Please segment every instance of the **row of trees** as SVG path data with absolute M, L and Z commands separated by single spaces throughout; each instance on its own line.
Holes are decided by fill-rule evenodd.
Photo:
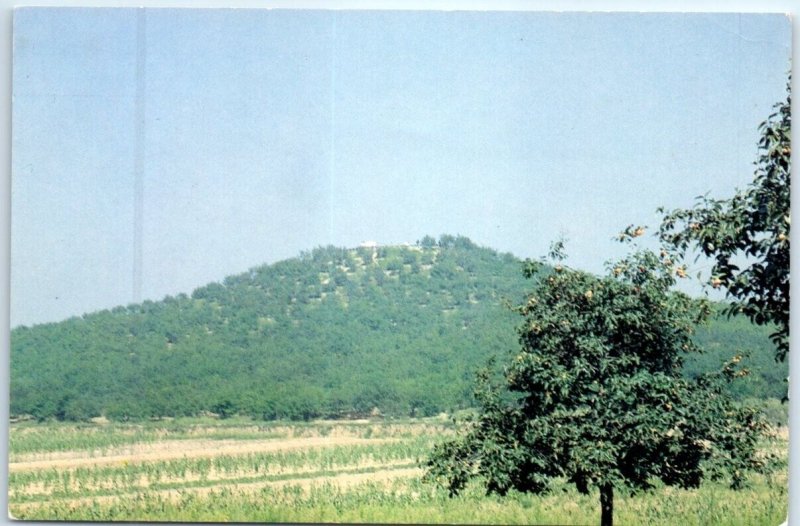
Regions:
M 684 357 L 700 352 L 693 335 L 696 327 L 707 320 L 711 312 L 709 302 L 691 298 L 675 290 L 676 279 L 686 277 L 690 254 L 712 259 L 713 266 L 706 285 L 727 291 L 729 315 L 744 314 L 756 324 L 771 326 L 777 361 L 784 361 L 789 349 L 790 101 L 790 95 L 762 125 L 754 182 L 727 200 L 701 197 L 692 209 L 660 210 L 664 217 L 657 235 L 664 246 L 658 253 L 640 249 L 610 267 L 607 276 L 596 276 L 563 266 L 563 246 L 557 243 L 549 256 L 555 270 L 536 279 L 529 297 L 515 310 L 524 318 L 518 330 L 520 348 L 511 355 L 498 384 L 490 367 L 479 375 L 475 394 L 480 408 L 459 437 L 438 446 L 428 461 L 427 478 L 458 494 L 472 478 L 481 480 L 488 492 L 503 494 L 511 490 L 545 493 L 554 479 L 568 479 L 581 493 L 599 492 L 602 526 L 612 525 L 614 491 L 637 492 L 651 488 L 654 480 L 685 488 L 697 487 L 704 478 L 728 478 L 735 489 L 744 485 L 746 472 L 771 470 L 770 460 L 757 456 L 757 444 L 767 426 L 755 409 L 735 402 L 724 386 L 748 374 L 738 354 L 730 357 L 716 372 L 691 379 L 682 374 Z M 619 237 L 629 243 L 643 234 L 646 228 L 630 226 Z M 525 272 L 529 276 L 542 275 L 543 263 L 529 262 Z

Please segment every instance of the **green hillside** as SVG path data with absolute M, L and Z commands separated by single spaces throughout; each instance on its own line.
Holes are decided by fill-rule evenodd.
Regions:
M 517 316 L 505 305 L 520 303 L 530 285 L 522 276 L 520 259 L 475 245 L 465 237 L 441 236 L 438 241 L 427 236 L 415 246 L 364 247 L 355 249 L 318 248 L 297 258 L 263 266 L 197 289 L 191 294 L 93 313 L 56 323 L 12 330 L 11 415 L 78 420 L 101 415 L 114 419 L 191 415 L 212 412 L 225 416 L 239 413 L 267 419 L 284 418 L 350 417 L 379 412 L 391 416 L 428 415 L 470 407 L 473 372 L 489 358 L 515 348 Z M 775 365 L 766 332 L 744 320 L 719 319 L 697 336 L 710 352 L 687 362 L 687 375 L 715 367 L 738 350 L 753 349 L 751 361 L 757 373 L 736 388 L 739 397 L 781 397 L 785 389 L 786 365 Z

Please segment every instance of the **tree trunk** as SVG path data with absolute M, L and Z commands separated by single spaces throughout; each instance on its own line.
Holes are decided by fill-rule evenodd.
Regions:
M 613 486 L 607 482 L 600 489 L 601 517 L 601 526 L 613 526 Z

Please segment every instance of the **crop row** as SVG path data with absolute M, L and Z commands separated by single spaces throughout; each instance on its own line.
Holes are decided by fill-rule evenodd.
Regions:
M 322 470 L 334 470 L 350 466 L 395 464 L 399 461 L 418 461 L 425 456 L 430 449 L 432 438 L 421 436 L 405 441 L 391 442 L 264 453 L 252 453 L 202 458 L 187 458 L 139 463 L 133 462 L 63 470 L 53 469 L 13 472 L 9 473 L 9 488 L 16 493 L 23 493 L 28 486 L 36 486 L 39 493 L 80 494 L 88 489 L 107 487 L 126 487 L 148 485 L 179 480 L 201 480 L 228 479 L 234 477 Z
M 132 424 L 124 423 L 112 423 L 103 425 L 50 423 L 46 424 L 15 424 L 11 426 L 9 435 L 11 461 L 25 454 L 67 451 L 90 451 L 97 455 L 112 449 L 135 444 L 152 443 L 164 440 L 197 439 L 239 439 L 243 440 L 321 436 L 350 436 L 362 438 L 406 438 L 419 435 L 440 434 L 451 427 L 446 423 L 418 421 L 411 422 L 325 423 L 302 423 L 264 422 L 256 423 L 248 419 L 232 419 L 228 421 L 218 421 L 206 419 L 189 418 Z
M 63 491 L 58 489 L 38 494 L 15 495 L 14 503 L 44 502 L 56 500 L 70 500 L 91 498 L 120 496 L 127 498 L 146 492 L 156 492 L 170 490 L 196 490 L 202 488 L 225 488 L 231 486 L 254 483 L 259 484 L 287 481 L 296 481 L 310 479 L 338 477 L 344 475 L 368 474 L 380 471 L 387 471 L 385 466 L 360 467 L 340 468 L 333 470 L 309 470 L 300 472 L 252 475 L 243 475 L 222 480 L 210 480 L 205 478 L 198 480 L 180 479 L 147 484 L 143 486 L 134 485 L 126 486 L 111 486 L 91 488 L 83 485 L 78 492 L 69 490 Z M 388 466 L 390 471 L 417 467 L 416 462 L 402 464 L 393 464 Z
M 543 496 L 512 493 L 504 497 L 487 496 L 477 486 L 469 486 L 463 495 L 449 499 L 447 491 L 421 482 L 418 476 L 381 482 L 370 482 L 344 488 L 337 485 L 335 480 L 309 487 L 293 484 L 263 487 L 257 492 L 247 492 L 229 488 L 216 489 L 202 494 L 187 492 L 178 497 L 150 492 L 107 501 L 96 500 L 77 506 L 67 501 L 54 501 L 38 506 L 11 506 L 17 518 L 83 520 L 121 520 L 275 522 L 418 523 L 496 523 L 509 524 L 532 523 L 596 523 L 599 517 L 597 494 L 581 495 L 568 485 L 558 486 L 550 494 Z M 684 490 L 659 487 L 652 491 L 634 496 L 619 495 L 615 502 L 615 514 L 618 524 L 713 524 L 722 525 L 775 524 L 784 520 L 786 507 L 785 477 L 772 481 L 759 476 L 749 488 L 735 492 L 723 484 L 709 483 L 698 489 Z
M 15 429 L 13 425 L 9 434 L 11 459 L 25 454 L 66 451 L 88 451 L 94 454 L 102 454 L 112 449 L 137 444 L 148 444 L 166 440 L 211 439 L 215 440 L 232 439 L 252 440 L 257 439 L 284 438 L 288 435 L 287 431 L 282 432 L 266 427 L 246 427 L 224 428 L 202 427 L 172 430 L 161 428 L 150 428 L 126 425 L 92 426 L 62 426 L 57 425 L 40 428 Z

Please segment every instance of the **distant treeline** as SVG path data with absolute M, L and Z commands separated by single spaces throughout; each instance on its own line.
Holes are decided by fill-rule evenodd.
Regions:
M 478 246 L 464 236 L 443 235 L 437 240 L 427 235 L 413 246 L 382 246 L 347 249 L 328 246 L 273 265 L 265 265 L 178 296 L 93 313 L 56 323 L 13 329 L 11 337 L 11 414 L 46 419 L 81 420 L 102 415 L 115 420 L 216 413 L 223 417 L 238 414 L 270 419 L 344 418 L 365 415 L 422 416 L 472 407 L 473 372 L 491 358 L 517 348 L 516 326 L 520 320 L 506 305 L 521 303 L 530 285 L 521 274 L 522 262 L 513 256 Z M 723 360 L 741 351 L 751 351 L 746 360 L 753 373 L 733 387 L 738 398 L 781 398 L 786 392 L 787 364 L 776 364 L 767 329 L 756 327 L 743 318 L 718 318 L 696 335 L 707 353 L 686 358 L 685 371 L 690 376 L 719 368 Z

